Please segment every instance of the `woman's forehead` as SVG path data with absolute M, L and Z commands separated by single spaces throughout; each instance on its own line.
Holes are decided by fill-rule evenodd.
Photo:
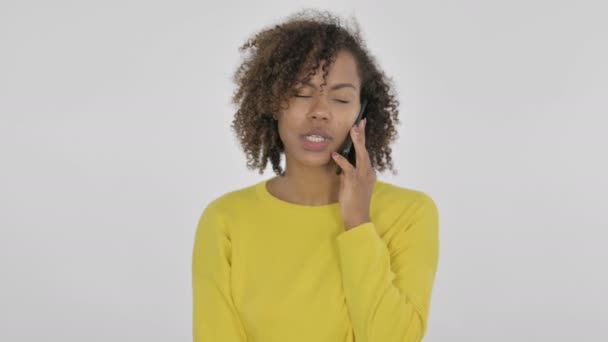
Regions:
M 339 53 L 333 63 L 329 66 L 328 73 L 325 80 L 330 87 L 339 85 L 344 88 L 344 84 L 349 84 L 356 89 L 358 89 L 360 85 L 360 79 L 358 73 L 356 60 L 348 53 Z M 315 70 L 313 75 L 310 75 L 309 80 L 304 81 L 304 77 L 308 75 L 312 70 L 300 72 L 299 76 L 296 81 L 296 85 L 301 86 L 307 86 L 318 87 L 323 81 L 323 67 L 326 63 L 326 61 L 321 61 L 319 67 Z

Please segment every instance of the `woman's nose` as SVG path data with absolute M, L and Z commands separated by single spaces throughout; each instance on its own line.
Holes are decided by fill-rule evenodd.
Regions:
M 318 118 L 327 118 L 330 114 L 329 106 L 328 103 L 327 98 L 323 95 L 319 95 L 315 100 L 313 106 L 310 111 L 311 115 L 312 115 Z

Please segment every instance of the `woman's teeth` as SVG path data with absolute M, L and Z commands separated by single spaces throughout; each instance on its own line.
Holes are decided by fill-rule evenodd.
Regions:
M 306 136 L 306 139 L 310 141 L 317 142 L 321 142 L 325 140 L 325 138 L 321 136 L 315 135 L 308 135 L 310 136 Z

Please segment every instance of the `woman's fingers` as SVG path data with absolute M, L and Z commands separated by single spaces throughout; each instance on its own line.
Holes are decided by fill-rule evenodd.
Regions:
M 369 155 L 365 145 L 365 130 L 367 119 L 363 119 L 358 126 L 353 127 L 351 130 L 351 134 L 355 150 L 356 156 L 356 169 L 364 169 L 361 171 L 367 171 L 367 169 L 371 168 L 371 163 Z

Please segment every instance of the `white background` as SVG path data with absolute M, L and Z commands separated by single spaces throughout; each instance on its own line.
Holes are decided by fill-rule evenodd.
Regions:
M 191 252 L 197 221 L 207 203 L 219 195 L 275 175 L 269 165 L 264 176 L 245 168 L 245 159 L 229 126 L 233 116 L 231 75 L 241 58 L 237 49 L 252 33 L 277 22 L 305 6 L 331 10 L 345 18 L 355 15 L 371 50 L 387 74 L 394 79 L 401 104 L 401 124 L 393 156 L 399 175 L 379 174 L 381 180 L 424 191 L 434 198 L 440 210 L 441 251 L 426 341 L 608 341 L 608 276 L 606 271 L 608 227 L 608 134 L 608 4 L 603 1 L 332 1 L 221 1 L 4 1 L 0 1 L 0 341 L 191 341 Z

